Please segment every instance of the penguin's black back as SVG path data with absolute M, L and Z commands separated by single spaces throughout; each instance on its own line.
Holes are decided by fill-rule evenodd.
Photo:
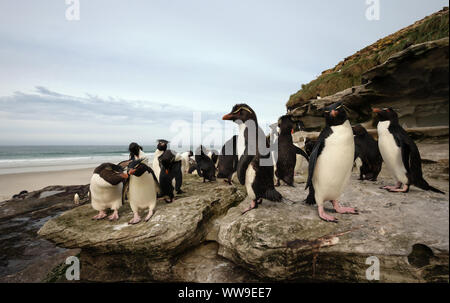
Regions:
M 237 136 L 235 135 L 224 144 L 221 150 L 221 154 L 219 155 L 218 164 L 218 173 L 217 178 L 231 178 L 232 174 L 236 171 L 237 167 L 238 158 L 236 150 Z
M 291 133 L 285 133 L 281 132 L 278 138 L 278 156 L 276 164 L 277 169 L 276 170 L 276 176 L 290 185 L 293 185 L 294 171 L 295 166 L 296 162 L 296 150 L 293 142 Z
M 104 180 L 112 185 L 117 185 L 125 180 L 120 176 L 120 174 L 123 170 L 124 169 L 120 166 L 112 163 L 103 163 L 94 169 L 94 174 L 98 174 Z
M 355 144 L 355 159 L 359 157 L 362 161 L 362 165 L 360 169 L 361 174 L 360 175 L 360 180 L 369 180 L 376 181 L 377 177 L 381 170 L 382 166 L 382 158 L 381 154 L 379 150 L 378 143 L 367 131 L 364 127 L 358 125 L 353 127 L 354 136 Z
M 203 152 L 207 150 L 202 146 L 201 146 L 196 150 L 195 154 L 196 168 L 199 176 L 209 180 L 210 181 L 215 181 L 215 173 L 216 169 L 213 160 L 207 156 L 207 155 Z

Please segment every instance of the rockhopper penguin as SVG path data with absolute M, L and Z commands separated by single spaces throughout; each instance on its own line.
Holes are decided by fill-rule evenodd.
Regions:
M 377 177 L 381 170 L 383 161 L 379 150 L 377 141 L 370 135 L 364 127 L 360 125 L 357 125 L 352 127 L 354 135 L 355 145 L 355 160 L 360 157 L 362 164 L 360 168 L 360 180 L 365 180 L 376 181 Z
M 123 200 L 122 201 L 123 193 L 123 182 L 129 178 L 125 168 L 111 163 L 103 163 L 94 169 L 90 182 L 91 203 L 93 208 L 100 212 L 92 219 L 99 220 L 104 218 L 108 215 L 104 212 L 108 209 L 113 209 L 113 214 L 108 217 L 109 220 L 119 220 L 118 209 L 122 206 Z
M 391 192 L 408 192 L 410 185 L 414 185 L 424 190 L 430 190 L 439 193 L 444 194 L 443 192 L 429 185 L 423 177 L 421 163 L 421 159 L 419 151 L 416 145 L 404 129 L 400 126 L 397 113 L 391 108 L 387 108 L 381 109 L 377 108 L 373 108 L 373 112 L 375 112 L 379 120 L 377 127 L 378 135 L 378 143 L 380 151 L 387 168 L 397 181 L 396 186 L 386 186 L 381 187 Z
M 206 180 L 211 181 L 215 181 L 216 179 L 215 175 L 216 169 L 214 162 L 208 154 L 209 153 L 204 146 L 201 145 L 196 149 L 195 154 L 196 168 L 197 172 L 200 177 L 203 177 L 203 182 L 206 182 Z
M 359 213 L 353 208 L 349 207 L 342 207 L 337 200 L 340 196 L 351 175 L 353 165 L 355 148 L 352 129 L 341 101 L 323 109 L 326 122 L 326 126 L 321 132 L 310 156 L 306 189 L 309 189 L 309 194 L 306 200 L 307 204 L 312 204 L 317 203 L 319 217 L 326 221 L 333 222 L 337 222 L 336 218 L 326 213 L 323 205 L 325 201 L 331 201 L 336 212 L 341 214 L 348 213 L 355 214 Z
M 158 141 L 157 148 L 154 153 L 154 157 L 152 162 L 152 166 L 153 170 L 159 181 L 160 173 L 160 165 L 159 158 L 167 149 L 168 141 L 163 139 L 156 140 Z
M 279 118 L 278 123 L 279 132 L 276 144 L 275 146 L 278 146 L 278 158 L 276 164 L 275 177 L 276 175 L 277 182 L 276 186 L 280 186 L 280 180 L 283 180 L 286 184 L 290 186 L 294 186 L 294 171 L 296 163 L 296 155 L 298 154 L 309 160 L 308 154 L 301 149 L 293 144 L 292 134 L 295 126 L 295 124 L 292 120 L 292 117 L 288 115 L 285 115 Z
M 231 120 L 239 125 L 239 134 L 237 140 L 237 152 L 238 156 L 237 175 L 240 183 L 246 186 L 247 194 L 251 200 L 251 204 L 243 213 L 255 208 L 261 203 L 263 198 L 273 201 L 281 201 L 282 197 L 280 193 L 274 189 L 274 169 L 271 157 L 271 152 L 268 148 L 266 141 L 266 137 L 262 129 L 258 126 L 256 114 L 247 104 L 237 104 L 232 109 L 230 113 L 223 116 L 223 120 Z M 259 147 L 266 147 L 262 149 Z
M 237 136 L 235 135 L 224 144 L 221 150 L 218 160 L 218 171 L 217 178 L 226 178 L 224 181 L 231 185 L 232 183 L 232 177 L 234 172 L 236 172 L 238 160 L 238 157 L 236 149 L 237 141 Z
M 177 156 L 170 150 L 167 150 L 159 157 L 160 169 L 161 167 L 159 179 L 160 181 L 161 193 L 160 197 L 168 197 L 169 200 L 165 199 L 169 204 L 175 196 L 173 192 L 175 188 L 176 194 L 181 194 L 185 192 L 181 190 L 182 183 L 182 179 L 181 160 L 177 160 Z

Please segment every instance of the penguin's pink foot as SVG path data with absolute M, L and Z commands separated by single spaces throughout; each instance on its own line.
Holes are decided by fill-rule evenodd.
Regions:
M 262 200 L 260 199 L 257 201 L 261 200 L 261 202 L 257 202 L 256 200 L 252 200 L 250 206 L 241 213 L 241 215 L 242 215 L 255 208 L 257 208 L 257 204 L 262 202 Z
M 405 184 L 400 188 L 388 189 L 389 192 L 393 192 L 406 193 L 409 191 L 409 186 Z
M 401 188 L 402 184 L 401 182 L 396 182 L 398 183 L 394 186 L 383 186 L 379 188 L 381 189 L 392 190 Z
M 99 211 L 99 213 L 91 219 L 96 220 L 100 220 L 106 217 L 108 215 L 103 211 Z
M 355 208 L 349 207 L 342 207 L 339 203 L 338 201 L 334 200 L 332 202 L 334 208 L 337 213 L 344 214 L 359 214 L 357 210 Z
M 138 214 L 134 214 L 134 218 L 127 223 L 131 225 L 139 223 L 141 220 L 140 216 Z
M 149 221 L 150 219 L 153 215 L 153 210 L 150 210 L 147 215 L 145 219 L 145 222 Z
M 333 216 L 330 215 L 325 212 L 323 206 L 319 206 L 318 208 L 319 216 L 321 219 L 327 222 L 331 222 L 336 223 L 338 222 L 338 219 Z
M 119 219 L 118 210 L 114 210 L 113 214 L 108 217 L 108 218 L 110 221 L 117 220 Z

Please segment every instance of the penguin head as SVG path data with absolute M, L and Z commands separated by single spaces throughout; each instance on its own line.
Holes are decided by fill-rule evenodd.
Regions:
M 139 152 L 144 149 L 138 144 L 134 142 L 130 143 L 130 144 L 128 149 L 130 153 L 130 159 L 134 158 L 139 156 Z
M 143 159 L 137 159 L 139 160 L 134 160 L 129 163 L 127 169 L 129 175 L 133 175 L 139 177 L 145 172 L 149 170 L 148 166 L 144 163 L 142 163 Z
M 353 133 L 356 136 L 362 136 L 366 134 L 367 134 L 367 130 L 362 126 L 359 124 L 357 125 L 356 125 L 352 127 Z
M 380 122 L 385 121 L 389 121 L 393 122 L 398 121 L 398 116 L 396 112 L 390 107 L 388 108 L 382 108 L 384 109 L 377 108 L 373 108 L 372 111 L 377 114 L 377 117 Z
M 162 139 L 158 139 L 157 142 L 158 142 L 157 149 L 161 151 L 165 151 L 167 150 L 167 146 L 169 142 L 169 141 Z
M 289 134 L 294 132 L 295 123 L 294 122 L 292 119 L 292 116 L 288 115 L 283 115 L 285 116 L 281 116 L 278 120 L 278 124 L 279 132 L 280 134 L 285 133 L 289 133 Z
M 255 113 L 251 107 L 250 107 L 246 104 L 236 104 L 232 109 L 230 113 L 223 116 L 222 120 L 230 120 L 234 122 L 237 121 L 241 121 L 244 123 L 249 120 L 254 120 L 256 123 L 257 119 L 257 118 Z
M 343 124 L 347 119 L 347 115 L 343 105 L 342 102 L 338 102 L 324 108 L 324 115 L 326 120 L 326 124 L 329 126 L 335 126 Z

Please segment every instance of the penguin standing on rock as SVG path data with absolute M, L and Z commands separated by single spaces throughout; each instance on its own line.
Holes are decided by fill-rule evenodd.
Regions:
M 246 186 L 247 194 L 251 200 L 251 204 L 243 213 L 243 214 L 256 207 L 261 203 L 263 198 L 273 201 L 282 201 L 282 196 L 274 187 L 274 169 L 271 157 L 271 151 L 267 148 L 266 137 L 263 131 L 258 125 L 256 114 L 247 104 L 238 104 L 233 107 L 231 112 L 223 116 L 223 120 L 229 120 L 239 124 L 239 134 L 237 140 L 237 152 L 238 156 L 237 175 L 240 183 Z M 265 147 L 266 150 L 260 150 Z
M 236 172 L 238 160 L 237 151 L 236 153 L 237 136 L 235 135 L 224 144 L 221 150 L 218 160 L 218 171 L 217 178 L 223 178 L 227 179 L 223 181 L 227 182 L 230 185 L 232 185 L 232 177 L 234 172 Z
M 167 149 L 168 141 L 163 139 L 156 140 L 158 141 L 157 148 L 154 153 L 154 157 L 153 159 L 152 166 L 153 170 L 159 181 L 160 173 L 161 170 L 160 165 L 159 158 Z
M 320 134 L 312 152 L 309 161 L 308 178 L 306 188 L 310 190 L 305 203 L 312 204 L 317 203 L 319 216 L 322 219 L 329 222 L 337 222 L 336 218 L 326 213 L 323 206 L 324 202 L 330 200 L 336 212 L 343 214 L 347 213 L 354 214 L 358 213 L 355 208 L 347 207 L 342 207 L 337 200 L 340 196 L 351 175 L 353 165 L 355 148 L 352 129 L 341 101 L 323 109 L 326 122 L 326 126 Z
M 91 203 L 93 208 L 100 212 L 92 219 L 97 220 L 104 219 L 107 215 L 105 211 L 111 209 L 115 212 L 107 218 L 110 220 L 119 220 L 118 210 L 122 205 L 123 187 L 123 183 L 128 177 L 127 170 L 120 166 L 110 163 L 103 163 L 95 169 L 90 181 L 90 185 L 89 189 L 91 194 Z
M 410 185 L 414 185 L 424 190 L 429 190 L 438 193 L 444 194 L 443 192 L 429 185 L 423 177 L 421 163 L 421 159 L 419 151 L 416 145 L 404 129 L 400 126 L 397 113 L 391 108 L 387 108 L 381 109 L 377 108 L 373 108 L 373 112 L 376 113 L 379 120 L 377 127 L 378 135 L 378 143 L 380 151 L 387 168 L 398 182 L 395 186 L 385 186 L 381 188 L 393 192 L 401 192 L 405 193 L 409 191 Z
M 208 154 L 209 153 L 204 146 L 201 145 L 196 149 L 195 154 L 196 168 L 197 172 L 200 177 L 203 177 L 203 182 L 206 182 L 206 180 L 211 181 L 215 181 L 216 179 L 215 175 L 216 169 L 215 165 L 212 159 Z
M 128 224 L 136 224 L 140 222 L 141 218 L 139 215 L 139 209 L 148 209 L 148 213 L 145 219 L 146 222 L 152 217 L 154 209 L 156 205 L 157 195 L 159 191 L 159 186 L 157 178 L 152 169 L 146 165 L 144 159 L 141 159 L 132 161 L 128 166 L 129 182 L 129 190 L 128 197 L 131 208 L 133 212 L 133 219 Z
M 291 116 L 286 115 L 279 118 L 278 123 L 279 133 L 276 146 L 278 146 L 278 158 L 276 164 L 276 168 L 275 175 L 277 179 L 277 183 L 276 186 L 280 186 L 280 180 L 283 180 L 286 184 L 290 186 L 294 186 L 294 171 L 296 163 L 296 155 L 299 154 L 305 158 L 305 159 L 309 160 L 308 155 L 301 149 L 293 144 L 292 135 L 295 125 L 293 121 Z
M 381 170 L 383 161 L 379 150 L 377 141 L 370 135 L 364 127 L 360 125 L 357 125 L 352 127 L 354 135 L 355 145 L 355 160 L 360 157 L 362 164 L 360 168 L 360 180 L 365 180 L 376 181 L 377 177 Z
M 177 194 L 181 194 L 185 192 L 181 190 L 182 182 L 182 164 L 180 159 L 170 150 L 166 150 L 158 159 L 159 162 L 160 172 L 159 178 L 161 187 L 161 195 L 168 195 L 172 199 L 174 194 L 169 194 L 171 190 L 173 193 L 173 188 L 175 188 Z

